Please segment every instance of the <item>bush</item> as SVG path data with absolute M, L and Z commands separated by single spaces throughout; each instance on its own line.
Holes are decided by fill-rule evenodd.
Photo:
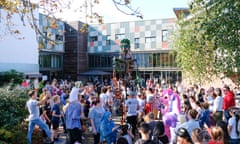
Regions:
M 1 119 L 0 124 L 0 143 L 5 143 L 1 141 L 4 141 L 8 143 L 17 143 L 21 144 L 22 143 L 26 143 L 26 133 L 24 133 L 24 129 L 26 129 L 25 119 L 27 118 L 28 114 L 26 107 L 25 109 L 26 102 L 28 98 L 27 94 L 27 90 L 21 90 L 15 89 L 10 91 L 5 88 L 0 88 L 0 115 Z

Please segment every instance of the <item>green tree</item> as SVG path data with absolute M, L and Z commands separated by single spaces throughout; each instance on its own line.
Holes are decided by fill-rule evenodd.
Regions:
M 230 0 L 221 1 L 217 0 L 193 0 L 190 5 L 190 16 L 180 18 L 178 21 L 179 30 L 176 33 L 174 44 L 175 49 L 177 52 L 177 61 L 180 67 L 188 76 L 192 77 L 197 81 L 205 80 L 209 79 L 213 75 L 224 74 L 228 76 L 234 73 L 239 73 L 240 55 L 240 36 L 239 38 L 240 27 L 239 22 L 240 24 L 240 1 Z

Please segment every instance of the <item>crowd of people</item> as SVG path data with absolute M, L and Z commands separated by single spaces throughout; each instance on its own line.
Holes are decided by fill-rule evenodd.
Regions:
M 88 82 L 84 83 L 80 81 L 75 82 L 63 81 L 57 81 L 55 78 L 51 83 L 47 81 L 42 83 L 34 89 L 29 91 L 29 99 L 26 104 L 29 111 L 29 124 L 27 138 L 29 144 L 30 144 L 34 126 L 37 125 L 43 130 L 43 137 L 44 141 L 52 143 L 59 141 L 58 134 L 59 126 L 62 125 L 66 133 L 69 134 L 70 144 L 82 143 L 83 133 L 86 128 L 85 121 L 89 121 L 88 128 L 91 132 L 94 140 L 94 144 L 104 143 L 109 144 L 146 144 L 150 143 L 159 144 L 206 144 L 240 144 L 240 119 L 239 121 L 240 111 L 236 102 L 237 88 L 235 92 L 228 85 L 224 85 L 220 88 L 211 87 L 207 89 L 201 88 L 197 85 L 186 88 L 179 82 L 171 85 L 165 84 L 146 82 L 144 87 L 138 87 L 134 89 L 122 85 L 114 86 L 111 82 L 107 83 L 99 84 L 99 82 Z M 117 125 L 112 118 L 115 114 L 122 117 L 121 124 Z

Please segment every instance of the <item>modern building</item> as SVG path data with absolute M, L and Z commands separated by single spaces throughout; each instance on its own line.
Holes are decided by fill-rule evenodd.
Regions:
M 65 50 L 64 47 L 65 37 L 64 39 L 65 27 L 64 22 L 60 20 L 54 18 L 48 17 L 45 15 L 40 13 L 39 16 L 39 28 L 41 32 L 39 35 L 39 59 L 40 73 L 45 76 L 46 76 L 48 80 L 52 80 L 54 78 L 62 78 L 63 76 L 63 62 L 64 58 L 63 58 Z
M 0 8 L 0 63 L 0 72 L 3 72 L 13 70 L 24 73 L 26 76 L 33 77 L 40 77 L 38 60 L 39 58 L 37 37 L 35 31 L 28 22 L 28 18 L 32 18 L 30 13 L 26 13 L 24 18 L 24 22 L 23 22 L 18 14 L 14 14 L 11 16 L 11 20 L 7 20 L 7 12 L 4 10 Z M 37 20 L 38 16 L 38 12 L 37 10 L 33 12 L 33 14 L 36 18 Z
M 111 72 L 113 71 L 113 58 L 119 57 L 120 49 L 120 41 L 123 39 L 129 39 L 131 42 L 131 46 L 130 48 L 133 58 L 136 59 L 137 65 L 136 69 L 140 72 L 142 77 L 146 79 L 151 78 L 156 78 L 160 80 L 175 81 L 181 78 L 181 71 L 177 66 L 175 60 L 176 55 L 172 54 L 172 41 L 171 36 L 176 27 L 175 24 L 176 18 L 171 18 L 169 19 L 162 19 L 146 20 L 125 22 L 111 23 L 104 24 L 98 25 L 90 25 L 88 32 L 88 50 L 87 48 L 88 56 L 88 65 L 90 70 L 99 70 Z

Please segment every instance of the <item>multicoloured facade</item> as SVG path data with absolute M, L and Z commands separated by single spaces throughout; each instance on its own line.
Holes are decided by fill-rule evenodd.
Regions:
M 100 69 L 106 71 L 113 71 L 113 58 L 118 56 L 120 52 L 120 41 L 123 39 L 129 39 L 131 42 L 131 51 L 133 58 L 137 60 L 137 68 L 141 74 L 145 78 L 157 78 L 167 80 L 172 80 L 174 81 L 181 78 L 181 71 L 177 68 L 175 60 L 175 55 L 171 54 L 172 48 L 172 35 L 175 28 L 175 18 L 169 19 L 160 19 L 150 20 L 134 21 L 126 22 L 110 23 L 98 25 L 89 25 L 88 46 L 88 57 L 89 69 Z
M 65 40 L 64 35 L 65 29 L 64 22 L 60 20 L 54 18 L 48 17 L 47 16 L 40 13 L 39 16 L 39 28 L 41 32 L 39 36 L 39 59 L 40 73 L 42 73 L 42 75 L 46 75 L 50 80 L 55 77 L 59 77 L 62 76 L 63 67 L 63 63 L 64 47 Z

